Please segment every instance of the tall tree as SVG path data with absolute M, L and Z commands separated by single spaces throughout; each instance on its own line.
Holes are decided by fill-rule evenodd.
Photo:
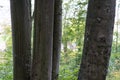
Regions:
M 33 51 L 33 58 L 32 69 L 32 73 L 31 80 L 51 80 L 52 72 L 52 60 L 53 44 L 53 35 L 54 13 L 54 0 L 35 0 L 35 13 L 34 28 L 34 39 L 33 48 L 34 46 Z
M 89 0 L 88 10 L 87 15 L 86 27 L 85 32 L 85 37 L 83 53 L 81 65 L 79 75 L 78 80 L 105 80 L 106 78 L 107 71 L 108 67 L 109 61 L 111 50 L 112 41 L 113 29 L 114 24 L 115 8 L 115 4 L 116 0 Z
M 52 80 L 58 80 L 59 68 L 60 53 L 61 49 L 61 43 L 62 29 L 62 0 L 55 0 L 54 7 L 54 22 L 53 37 L 53 52 L 52 67 Z
M 117 49 L 115 49 L 117 54 L 118 50 L 118 44 L 119 34 L 118 30 L 119 22 L 119 18 L 118 20 L 119 16 L 119 10 L 120 4 L 117 5 L 117 9 L 116 20 L 117 20 L 116 23 L 116 33 L 115 31 L 116 35 L 116 45 L 115 43 L 116 47 L 115 48 Z
M 14 69 L 14 80 L 29 80 L 30 78 L 30 74 L 31 58 L 31 1 L 29 0 L 10 0 L 11 8 L 11 12 L 12 26 L 12 30 L 13 46 L 13 53 Z

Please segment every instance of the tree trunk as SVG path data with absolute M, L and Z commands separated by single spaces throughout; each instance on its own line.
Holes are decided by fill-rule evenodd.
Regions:
M 118 13 L 119 9 L 119 5 L 118 4 L 117 9 L 116 20 L 117 20 L 116 25 L 116 38 L 115 51 L 117 54 L 118 50 L 118 44 L 119 34 L 118 29 L 119 25 L 119 21 L 118 16 L 119 18 L 119 11 Z
M 12 30 L 13 46 L 13 54 L 14 70 L 14 80 L 28 80 L 30 79 L 30 75 L 31 59 L 31 1 L 29 0 L 10 0 L 11 4 L 11 12 L 12 26 Z
M 35 13 L 34 32 L 34 36 L 33 51 L 33 57 L 32 72 L 31 80 L 51 80 L 52 78 L 51 79 L 52 73 L 52 61 L 53 45 L 53 35 L 54 13 L 54 0 L 35 0 Z
M 54 29 L 53 34 L 53 58 L 52 63 L 53 61 L 52 66 L 52 80 L 58 80 L 59 68 L 60 53 L 61 49 L 61 43 L 62 29 L 62 0 L 55 0 L 55 3 L 54 8 L 55 6 L 54 10 L 55 8 L 54 15 L 54 27 L 53 31 Z
M 87 17 L 86 27 L 85 34 L 85 39 L 83 53 L 81 65 L 79 75 L 78 80 L 105 80 L 106 78 L 107 71 L 108 67 L 109 61 L 111 50 L 112 41 L 113 31 L 114 22 L 115 10 L 115 4 L 116 0 L 89 0 L 88 10 Z

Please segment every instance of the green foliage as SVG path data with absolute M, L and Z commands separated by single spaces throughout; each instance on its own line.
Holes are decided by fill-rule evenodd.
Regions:
M 111 55 L 111 59 L 110 60 L 108 73 L 107 80 L 120 80 L 120 75 L 119 77 L 120 73 L 120 53 L 112 53 Z
M 3 31 L 0 36 L 2 36 L 0 38 L 2 38 L 6 45 L 6 49 L 4 51 L 0 51 L 0 57 L 1 55 L 0 60 L 0 80 L 12 80 L 13 78 L 13 66 L 12 61 L 13 63 L 12 58 L 12 40 L 11 35 L 10 26 L 8 26 L 4 25 L 5 29 L 4 27 Z
M 74 52 L 70 50 L 69 49 L 67 54 L 68 54 L 70 55 L 65 58 L 65 54 L 63 52 L 61 55 L 60 68 L 60 74 L 59 72 L 60 76 L 59 74 L 59 80 L 76 80 L 78 75 L 79 64 L 76 63 L 78 63 L 76 57 L 77 54 L 75 50 Z
M 63 5 L 63 22 L 62 47 L 61 56 L 60 61 L 59 80 L 77 80 L 79 68 L 80 66 L 80 61 L 82 57 L 83 44 L 84 40 L 84 35 L 85 21 L 87 5 L 87 0 L 66 0 Z M 4 25 L 4 29 L 0 36 L 0 40 L 5 41 L 6 47 L 7 48 L 3 51 L 0 51 L 0 80 L 12 80 L 13 78 L 13 71 L 12 48 L 12 44 L 11 31 L 9 26 Z M 113 44 L 111 57 L 110 60 L 108 73 L 107 80 L 120 80 L 120 52 L 120 40 L 118 40 L 118 44 L 116 44 L 116 34 L 120 35 L 116 32 L 114 32 Z M 117 46 L 117 51 L 116 49 Z
M 64 10 L 63 15 L 66 15 L 64 16 L 63 17 L 63 36 L 62 43 L 63 47 L 61 55 L 60 67 L 60 71 L 59 80 L 77 80 L 79 67 L 80 66 L 80 62 L 82 55 L 83 46 L 84 38 L 85 19 L 86 15 L 87 4 L 87 0 L 70 0 L 67 2 L 65 2 L 65 6 L 63 3 L 64 6 L 63 7 L 65 11 Z M 120 80 L 120 53 L 119 55 L 120 47 L 120 42 L 119 42 L 120 40 L 119 39 L 117 43 L 117 35 L 119 35 L 118 32 L 114 32 L 113 44 L 111 56 L 110 60 L 108 73 L 107 80 Z M 74 14 L 69 13 L 71 12 L 71 7 L 69 6 L 72 6 L 72 9 Z M 72 45 L 75 45 L 74 48 L 68 48 Z M 78 4 L 75 4 L 76 3 Z M 66 16 L 67 15 L 69 16 Z
M 69 0 L 69 1 L 64 3 L 63 6 L 63 7 L 65 11 L 63 11 L 63 15 L 66 15 L 64 16 L 63 17 L 63 29 L 62 42 L 63 48 L 61 52 L 60 70 L 59 76 L 59 80 L 77 80 L 79 67 L 80 67 L 80 61 L 82 56 L 82 52 L 84 37 L 84 32 L 86 13 L 86 7 L 87 3 L 86 0 L 82 1 L 76 0 Z M 71 12 L 71 8 L 70 8 L 72 5 L 72 10 L 75 12 L 71 13 L 69 12 Z

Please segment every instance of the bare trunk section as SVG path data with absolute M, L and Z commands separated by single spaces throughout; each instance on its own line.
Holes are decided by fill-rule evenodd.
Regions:
M 86 27 L 85 34 L 85 39 L 83 53 L 81 65 L 79 75 L 78 80 L 105 80 L 106 78 L 107 72 L 109 61 L 111 50 L 112 41 L 113 31 L 114 22 L 115 10 L 115 4 L 116 0 L 89 0 L 89 3 L 87 17 Z
M 118 28 L 119 26 L 119 21 L 118 16 L 119 18 L 119 12 L 117 12 L 116 17 L 117 22 L 116 23 L 116 29 L 117 27 L 116 34 L 116 42 L 115 46 L 116 45 L 115 50 L 116 54 L 118 52 L 118 48 L 119 44 L 118 46 L 119 34 Z M 118 7 L 117 11 L 119 11 L 119 5 L 116 7 Z
M 59 68 L 60 53 L 61 49 L 61 43 L 62 29 L 62 0 L 55 0 L 55 3 L 54 8 L 55 6 L 54 10 L 55 8 L 54 15 L 54 27 L 53 31 L 54 29 L 53 34 L 53 56 L 52 63 L 53 61 L 52 66 L 52 80 L 58 80 Z
M 13 46 L 13 53 L 14 69 L 14 80 L 29 80 L 30 78 L 30 74 L 31 58 L 31 1 L 29 0 L 10 0 L 11 4 L 10 2 L 11 6 L 11 12 L 12 26 L 12 30 Z
M 54 0 L 35 0 L 35 15 L 34 30 L 34 41 L 33 48 L 34 46 L 33 51 L 33 57 L 32 72 L 31 80 L 51 80 L 52 72 L 52 61 L 53 45 L 53 35 L 54 13 Z

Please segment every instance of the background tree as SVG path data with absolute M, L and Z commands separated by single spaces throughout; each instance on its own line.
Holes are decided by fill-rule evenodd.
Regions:
M 13 46 L 13 54 L 14 68 L 13 66 L 14 70 L 14 80 L 28 80 L 30 79 L 30 75 L 31 59 L 31 1 L 29 0 L 10 0 L 11 8 L 11 12 L 12 26 L 12 30 Z
M 50 80 L 52 79 L 51 75 L 52 77 L 52 61 L 53 45 L 53 34 L 54 18 L 54 0 L 35 0 L 35 10 L 34 31 L 34 36 L 33 51 L 33 58 L 32 69 L 32 73 L 31 80 Z
M 106 78 L 108 66 L 111 50 L 112 40 L 113 30 L 114 22 L 115 10 L 115 6 L 116 0 L 107 0 L 101 1 L 103 0 L 90 0 L 89 3 L 88 7 L 87 18 L 86 25 L 84 46 L 82 60 L 79 75 L 78 80 L 105 80 Z
M 79 67 L 82 54 L 83 43 L 84 39 L 84 31 L 86 14 L 87 4 L 86 0 L 63 0 L 63 6 L 62 4 L 63 9 L 63 13 L 62 17 L 63 21 L 62 39 L 62 47 L 60 59 L 60 63 L 59 78 L 58 80 L 77 80 Z M 2 6 L 0 9 L 0 80 L 12 80 L 13 78 L 13 70 L 12 47 L 11 26 L 9 20 L 9 4 L 10 0 L 0 0 L 0 5 Z M 117 8 L 116 10 L 119 12 L 116 12 L 116 22 L 114 30 L 113 41 L 111 58 L 110 59 L 108 72 L 107 79 L 105 80 L 120 80 L 120 52 L 119 54 L 120 48 L 120 41 L 119 36 L 118 39 L 119 40 L 116 40 L 119 35 L 117 32 L 117 22 L 120 23 L 119 17 L 117 17 L 117 13 L 119 13 L 120 12 Z M 67 42 L 67 51 L 66 49 L 67 56 L 64 52 L 64 50 L 63 48 L 66 42 Z M 120 4 L 120 0 L 117 0 L 116 3 L 117 3 L 116 6 Z M 120 26 L 118 24 L 118 32 L 119 33 L 119 28 Z M 33 2 L 34 0 L 32 1 L 32 5 L 34 4 Z M 117 52 L 116 50 L 117 47 Z
M 62 34 L 63 32 L 62 37 L 62 48 L 61 52 L 60 65 L 59 80 L 76 80 L 78 76 L 78 72 L 81 58 L 84 38 L 84 30 L 86 14 L 87 0 L 82 1 L 80 0 L 66 0 L 68 1 L 63 1 L 63 29 Z

